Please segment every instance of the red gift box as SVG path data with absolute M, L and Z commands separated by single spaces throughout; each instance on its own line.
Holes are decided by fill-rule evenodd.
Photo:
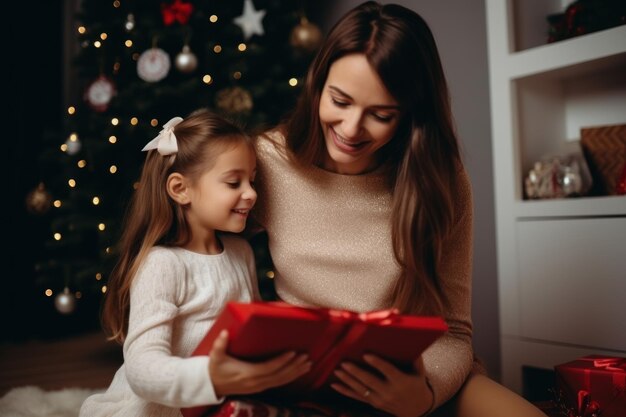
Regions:
M 263 402 L 248 398 L 236 399 L 228 400 L 223 403 L 217 408 L 210 412 L 206 417 L 267 417 L 271 416 L 292 417 L 326 417 L 325 415 L 309 409 L 304 408 L 288 407 Z
M 320 398 L 326 395 L 336 395 L 329 385 L 336 380 L 332 373 L 342 361 L 349 361 L 366 368 L 370 368 L 361 358 L 366 353 L 372 353 L 395 364 L 398 368 L 408 371 L 412 369 L 414 361 L 430 344 L 447 331 L 447 325 L 441 317 L 429 317 L 398 314 L 396 310 L 385 310 L 366 313 L 359 313 L 343 310 L 298 307 L 283 303 L 267 302 L 241 303 L 229 302 L 213 326 L 191 355 L 208 355 L 216 338 L 224 328 L 229 331 L 228 355 L 249 361 L 263 361 L 286 351 L 306 352 L 313 363 L 311 371 L 288 385 L 270 390 L 263 394 L 270 397 L 298 399 Z M 198 417 L 204 415 L 211 407 L 201 406 L 181 409 L 183 417 Z
M 603 417 L 626 417 L 626 358 L 589 355 L 570 362 L 555 366 L 557 388 L 568 408 L 574 412 L 576 417 L 585 417 L 599 414 Z

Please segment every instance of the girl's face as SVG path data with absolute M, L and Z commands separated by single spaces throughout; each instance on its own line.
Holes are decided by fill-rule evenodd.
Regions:
M 257 194 L 254 188 L 254 180 L 256 173 L 256 158 L 254 153 L 247 144 L 241 143 L 219 155 L 213 167 L 205 173 L 189 187 L 189 203 L 186 213 L 187 220 L 194 234 L 202 234 L 195 231 L 204 230 L 211 232 L 215 230 L 238 233 L 244 229 L 249 212 L 256 202 Z
M 351 54 L 340 58 L 331 65 L 320 99 L 319 114 L 327 151 L 324 163 L 325 169 L 342 174 L 361 174 L 375 169 L 378 165 L 377 151 L 392 139 L 398 126 L 401 114 L 398 102 L 390 94 L 363 54 Z

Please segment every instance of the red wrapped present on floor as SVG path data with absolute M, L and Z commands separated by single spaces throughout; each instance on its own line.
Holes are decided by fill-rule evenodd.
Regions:
M 244 303 L 230 302 L 225 308 L 215 323 L 192 355 L 208 355 L 215 339 L 224 328 L 229 332 L 228 354 L 247 361 L 263 361 L 286 351 L 307 353 L 314 366 L 311 371 L 288 385 L 262 393 L 267 398 L 290 398 L 293 402 L 329 398 L 339 402 L 341 398 L 328 386 L 336 380 L 332 373 L 342 361 L 349 361 L 370 369 L 362 359 L 364 354 L 371 353 L 389 361 L 405 371 L 413 370 L 413 363 L 426 348 L 447 331 L 447 325 L 441 317 L 429 317 L 398 314 L 397 310 L 386 310 L 364 313 L 330 309 L 297 307 L 285 303 L 265 302 Z M 183 417 L 197 417 L 206 415 L 211 407 L 182 408 Z
M 626 417 L 626 358 L 589 355 L 570 362 L 555 366 L 557 390 L 565 405 L 571 412 L 571 417 L 592 417 L 596 416 L 609 417 Z
M 257 398 L 245 396 L 243 397 L 236 397 L 227 400 L 217 406 L 207 408 L 202 415 L 202 417 L 390 417 L 387 413 L 374 411 L 370 413 L 362 408 L 358 408 L 351 410 L 341 409 L 340 407 L 324 406 L 307 402 L 296 404 L 292 404 L 284 402 L 270 402 Z
M 326 417 L 325 415 L 311 409 L 295 407 L 288 407 L 264 402 L 250 398 L 239 398 L 235 399 L 227 400 L 219 406 L 212 409 L 205 417 Z

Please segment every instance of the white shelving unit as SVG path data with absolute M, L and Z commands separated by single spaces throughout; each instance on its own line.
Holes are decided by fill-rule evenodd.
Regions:
M 569 1 L 545 0 L 486 0 L 489 57 L 495 187 L 502 372 L 502 383 L 522 394 L 524 366 L 552 369 L 556 365 L 587 354 L 626 355 L 626 196 L 586 197 L 545 200 L 524 200 L 523 186 L 524 178 L 534 163 L 546 155 L 557 154 L 579 146 L 581 127 L 626 123 L 626 25 L 557 42 L 547 44 L 547 15 L 564 11 Z

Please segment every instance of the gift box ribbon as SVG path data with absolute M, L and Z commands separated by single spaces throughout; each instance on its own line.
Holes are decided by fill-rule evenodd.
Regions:
M 605 358 L 582 358 L 583 361 L 588 361 L 593 362 L 593 366 L 596 368 L 602 368 L 608 371 L 626 372 L 626 358 L 610 357 Z
M 578 413 L 575 417 L 595 417 L 599 415 L 600 409 L 600 404 L 596 401 L 591 399 L 589 392 L 585 390 L 579 390 L 578 395 L 578 403 L 577 405 Z
M 323 338 L 310 349 L 310 358 L 316 362 L 316 368 L 320 370 L 316 373 L 312 372 L 294 385 L 316 389 L 321 387 L 332 372 L 336 363 L 354 343 L 356 343 L 367 330 L 369 324 L 375 324 L 381 326 L 387 326 L 400 320 L 400 313 L 398 309 L 386 309 L 363 313 L 358 313 L 350 311 L 322 308 L 311 311 L 323 321 L 328 321 L 332 324 L 327 328 Z M 280 307 L 298 308 L 282 301 L 269 302 Z
M 311 385 L 312 389 L 319 389 L 333 372 L 338 361 L 350 347 L 358 341 L 367 330 L 369 324 L 375 324 L 381 326 L 387 326 L 399 320 L 399 312 L 396 308 L 365 313 L 359 313 L 328 309 L 326 310 L 321 310 L 320 313 L 336 319 L 350 323 L 344 331 L 345 333 L 337 338 L 335 346 L 329 350 L 327 354 L 319 360 L 318 367 L 320 370 L 317 374 L 312 376 Z

